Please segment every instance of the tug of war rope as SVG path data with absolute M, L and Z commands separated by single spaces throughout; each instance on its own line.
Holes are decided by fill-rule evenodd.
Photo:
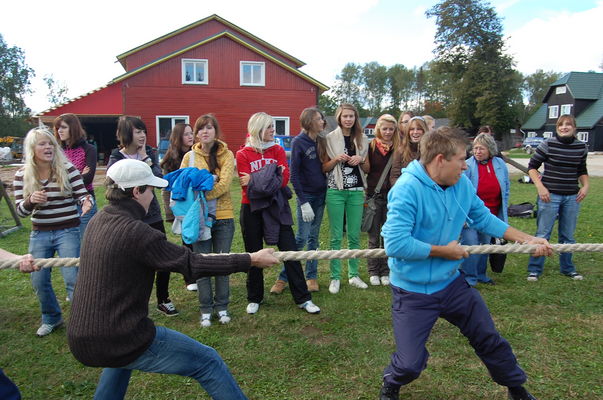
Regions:
M 339 250 L 292 251 L 274 252 L 274 256 L 280 261 L 322 260 L 339 259 L 382 258 L 387 256 L 384 249 L 343 249 Z M 470 254 L 529 254 L 534 252 L 538 245 L 523 244 L 515 243 L 516 244 L 496 245 L 483 245 L 461 246 Z M 554 251 L 558 253 L 575 252 L 603 252 L 603 244 L 590 243 L 580 244 L 551 244 Z M 56 267 L 70 267 L 79 265 L 79 258 L 50 258 L 46 259 L 35 259 L 35 264 L 43 268 Z M 19 259 L 0 261 L 0 270 L 6 269 L 19 268 Z

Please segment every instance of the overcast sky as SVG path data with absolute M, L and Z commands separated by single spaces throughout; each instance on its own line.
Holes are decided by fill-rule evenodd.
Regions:
M 283 0 L 251 1 L 234 0 L 206 1 L 173 0 L 169 1 L 108 0 L 96 2 L 64 0 L 48 1 L 33 0 L 23 1 L 10 0 L 3 3 L 0 15 L 0 32 L 9 46 L 18 46 L 24 50 L 27 64 L 35 70 L 36 76 L 32 81 L 33 93 L 25 100 L 35 113 L 49 108 L 46 88 L 42 78 L 50 74 L 69 88 L 69 97 L 75 97 L 102 86 L 125 71 L 114 57 L 128 50 L 215 13 L 306 63 L 302 71 L 331 87 L 346 62 L 364 63 L 374 61 L 387 66 L 400 63 L 408 67 L 418 66 L 433 58 L 435 20 L 425 18 L 425 11 L 437 2 L 433 0 L 308 0 L 292 2 Z M 495 0 L 491 2 L 502 19 L 509 53 L 513 55 L 518 69 L 524 73 L 532 73 L 538 69 L 551 70 L 559 72 L 602 70 L 598 67 L 603 63 L 603 41 L 600 26 L 603 22 L 603 0 Z

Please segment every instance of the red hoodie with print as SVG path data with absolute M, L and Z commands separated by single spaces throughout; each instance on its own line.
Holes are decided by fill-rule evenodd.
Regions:
M 268 164 L 275 163 L 284 167 L 283 174 L 283 187 L 287 185 L 289 181 L 290 173 L 285 151 L 280 145 L 275 144 L 261 152 L 250 146 L 243 146 L 237 151 L 236 156 L 237 170 L 240 178 L 243 173 L 250 174 L 257 171 Z M 247 185 L 242 188 L 242 196 L 241 200 L 242 204 L 249 204 L 249 201 L 247 197 Z

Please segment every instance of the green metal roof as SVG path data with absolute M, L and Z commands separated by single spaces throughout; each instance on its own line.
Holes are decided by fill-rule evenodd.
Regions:
M 576 119 L 576 128 L 584 128 L 591 129 L 600 121 L 603 116 L 603 98 L 600 98 L 583 111 Z
M 542 104 L 538 110 L 533 114 L 531 116 L 521 127 L 522 130 L 537 130 L 541 128 L 545 124 L 547 116 L 547 104 Z
M 589 72 L 570 72 L 562 77 L 552 84 L 544 100 L 547 101 L 552 92 L 553 88 L 562 85 L 567 85 L 574 99 L 578 99 L 595 100 L 600 99 L 603 93 L 603 73 Z

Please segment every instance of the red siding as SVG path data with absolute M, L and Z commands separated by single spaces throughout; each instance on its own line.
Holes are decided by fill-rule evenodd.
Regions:
M 300 77 L 228 38 L 221 38 L 151 68 L 124 81 L 125 89 L 126 114 L 141 116 L 147 125 L 149 132 L 149 144 L 156 145 L 156 115 L 188 115 L 192 125 L 199 115 L 206 113 L 214 113 L 219 120 L 225 139 L 231 149 L 235 149 L 243 143 L 245 137 L 248 118 L 255 112 L 263 111 L 275 116 L 290 118 L 290 134 L 295 135 L 300 131 L 299 116 L 303 108 L 315 105 L 317 97 L 317 87 Z M 182 85 L 181 80 L 181 58 L 208 59 L 208 85 Z M 266 66 L 266 87 L 241 87 L 239 83 L 240 60 L 249 61 L 264 61 Z
M 294 67 L 297 66 L 293 62 L 249 37 L 242 34 L 216 20 L 211 20 L 192 28 L 132 54 L 128 56 L 121 62 L 126 64 L 125 71 L 130 71 L 140 66 L 156 60 L 168 54 L 199 42 L 209 37 L 224 31 L 229 31 L 237 36 L 242 37 L 248 42 L 267 53 L 284 62 Z
M 80 115 L 121 115 L 123 111 L 121 88 L 121 83 L 116 83 L 80 98 L 54 109 L 39 115 L 50 116 L 57 116 L 66 113 L 72 113 Z

